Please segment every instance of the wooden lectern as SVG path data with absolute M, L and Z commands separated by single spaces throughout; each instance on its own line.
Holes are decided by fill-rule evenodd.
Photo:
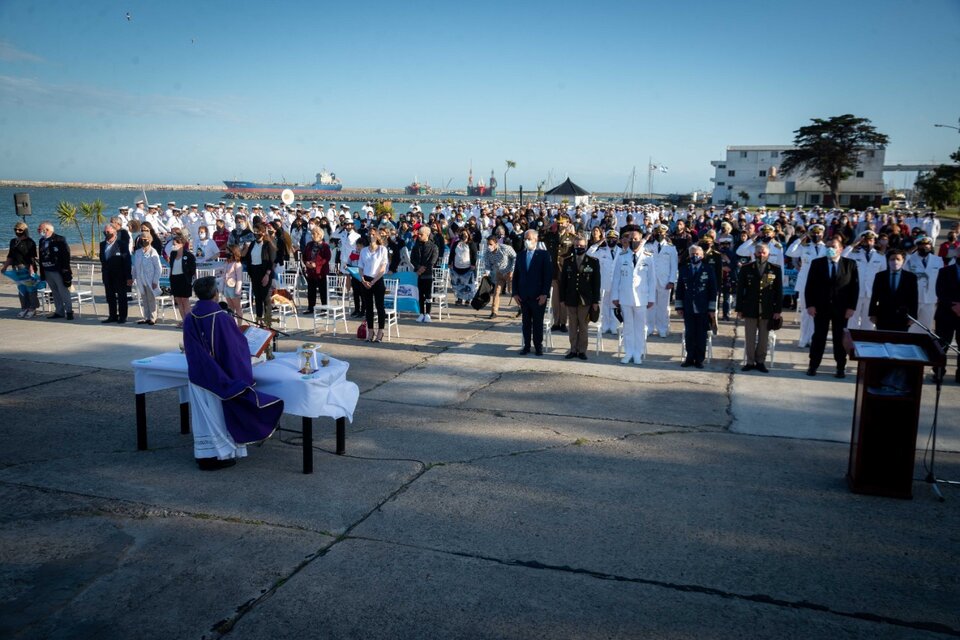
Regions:
M 928 335 L 908 332 L 852 330 L 845 331 L 844 345 L 852 360 L 858 361 L 856 391 L 847 479 L 851 492 L 911 499 L 917 435 L 924 370 L 928 366 L 945 366 L 945 355 L 941 346 Z

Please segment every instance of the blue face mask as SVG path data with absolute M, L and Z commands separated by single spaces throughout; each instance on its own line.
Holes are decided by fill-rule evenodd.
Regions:
M 700 264 L 702 262 L 702 258 L 698 255 L 690 256 L 690 260 L 691 264 L 695 266 Z
M 827 257 L 831 258 L 835 258 L 838 254 L 838 252 L 836 248 L 831 246 L 826 249 L 826 253 Z

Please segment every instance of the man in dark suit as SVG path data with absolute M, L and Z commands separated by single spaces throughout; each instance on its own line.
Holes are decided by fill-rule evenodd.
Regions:
M 529 354 L 531 345 L 531 333 L 536 355 L 543 356 L 543 322 L 546 304 L 552 283 L 553 271 L 550 255 L 546 250 L 538 249 L 538 233 L 531 229 L 524 234 L 524 250 L 518 255 L 513 275 L 512 288 L 515 300 L 522 310 L 523 347 L 520 355 Z
M 783 296 L 782 273 L 779 266 L 769 261 L 770 245 L 758 242 L 755 246 L 755 261 L 743 266 L 740 270 L 737 286 L 736 311 L 739 318 L 745 318 L 745 363 L 740 370 L 745 371 L 757 370 L 763 373 L 768 372 L 765 362 L 768 345 L 769 322 L 781 318 Z
M 675 304 L 678 315 L 682 317 L 684 322 L 684 337 L 686 349 L 686 357 L 680 366 L 684 367 L 693 366 L 702 370 L 706 353 L 707 333 L 715 322 L 715 317 L 717 298 L 717 285 L 715 271 L 712 266 L 703 264 L 704 250 L 698 245 L 691 245 L 688 251 L 690 260 L 680 267 L 676 292 Z
M 809 356 L 808 376 L 815 376 L 824 354 L 827 333 L 832 323 L 834 356 L 837 367 L 835 377 L 844 379 L 847 354 L 843 345 L 843 333 L 848 320 L 855 313 L 859 294 L 859 280 L 856 262 L 840 255 L 843 245 L 843 239 L 837 234 L 826 242 L 826 257 L 812 260 L 804 292 L 806 311 L 815 321 Z
M 918 280 L 915 274 L 903 268 L 905 257 L 901 250 L 891 250 L 886 255 L 888 270 L 879 272 L 874 279 L 869 307 L 869 317 L 879 331 L 907 331 L 912 323 L 908 316 L 917 317 L 918 307 Z
M 581 234 L 576 236 L 572 253 L 562 262 L 559 283 L 560 299 L 568 311 L 570 350 L 564 358 L 569 359 L 578 357 L 582 360 L 587 360 L 586 354 L 589 337 L 589 318 L 591 311 L 599 311 L 601 292 L 600 265 L 597 259 L 586 255 L 587 247 L 586 237 Z
M 937 304 L 934 318 L 936 332 L 947 345 L 954 341 L 956 346 L 960 347 L 960 257 L 951 265 L 944 267 L 939 271 L 936 284 Z M 942 380 L 946 373 L 946 367 L 935 370 L 934 375 Z M 960 383 L 960 355 L 957 359 L 956 383 Z
M 100 258 L 102 269 L 102 279 L 109 311 L 108 318 L 101 322 L 106 323 L 114 322 L 122 324 L 126 322 L 128 311 L 127 288 L 133 284 L 131 269 L 132 265 L 128 239 L 121 239 L 118 234 L 118 229 L 114 227 L 113 223 L 109 223 L 104 226 L 104 240 L 100 242 Z

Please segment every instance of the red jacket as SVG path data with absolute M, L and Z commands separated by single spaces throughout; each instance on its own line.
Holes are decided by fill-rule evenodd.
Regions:
M 330 273 L 329 265 L 332 255 L 329 245 L 325 242 L 310 241 L 306 246 L 302 258 L 304 265 L 306 276 L 311 279 L 318 280 L 326 277 Z M 308 265 L 312 262 L 313 266 Z

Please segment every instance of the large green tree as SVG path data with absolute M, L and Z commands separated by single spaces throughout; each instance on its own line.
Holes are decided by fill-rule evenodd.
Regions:
M 834 207 L 839 205 L 839 183 L 849 177 L 858 165 L 859 154 L 862 150 L 882 148 L 889 142 L 888 136 L 878 132 L 868 119 L 855 117 L 852 113 L 826 119 L 814 118 L 811 124 L 795 130 L 794 149 L 784 152 L 780 168 L 783 175 L 797 169 L 816 178 L 831 192 Z
M 924 198 L 931 207 L 938 208 L 960 204 L 960 148 L 949 157 L 956 163 L 952 165 L 941 165 L 932 171 L 919 177 L 915 184 L 917 189 L 922 193 Z

